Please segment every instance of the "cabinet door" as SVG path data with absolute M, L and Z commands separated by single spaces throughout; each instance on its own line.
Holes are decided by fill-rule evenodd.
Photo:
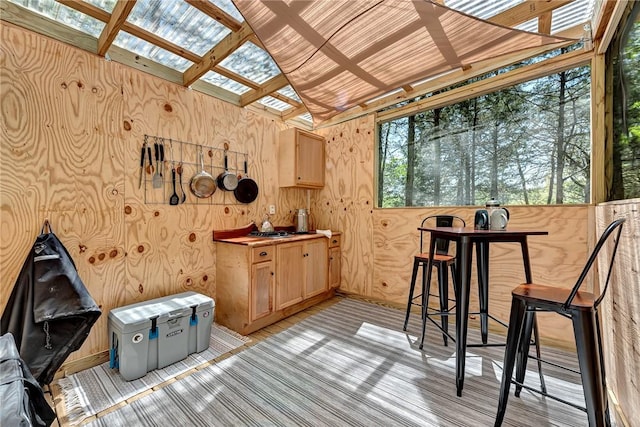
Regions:
M 253 264 L 251 268 L 251 290 L 250 319 L 252 322 L 269 314 L 273 311 L 273 298 L 274 280 L 273 261 L 259 263 Z
M 296 163 L 297 185 L 303 185 L 307 186 L 320 187 L 324 186 L 325 158 L 324 143 L 324 139 L 315 135 L 311 135 L 300 131 L 297 136 L 296 147 Z
M 341 281 L 341 252 L 340 247 L 333 247 L 329 249 L 329 286 L 332 288 L 339 288 Z
M 317 239 L 306 242 L 303 256 L 305 260 L 305 280 L 304 297 L 307 298 L 320 294 L 328 290 L 328 260 L 327 239 Z
M 276 305 L 275 310 L 279 310 L 288 307 L 303 300 L 304 272 L 304 242 L 291 243 L 277 244 L 276 272 L 276 290 L 275 294 L 276 300 Z

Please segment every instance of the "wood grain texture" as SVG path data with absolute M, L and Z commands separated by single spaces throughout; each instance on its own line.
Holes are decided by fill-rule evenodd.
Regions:
M 326 140 L 326 159 L 325 188 L 312 192 L 312 213 L 315 217 L 316 228 L 341 231 L 342 268 L 341 291 L 367 296 L 372 294 L 372 272 L 378 267 L 374 265 L 373 238 L 374 240 L 373 215 L 374 194 L 373 190 L 374 150 L 374 124 L 373 117 L 369 116 L 318 131 Z
M 602 303 L 603 340 L 608 385 L 616 397 L 621 411 L 632 425 L 636 425 L 640 411 L 640 353 L 638 349 L 640 306 L 640 198 L 626 201 L 604 203 L 596 207 L 596 226 L 598 237 L 609 223 L 621 217 L 626 218 L 617 252 L 607 296 Z M 600 262 L 599 267 L 601 287 L 605 283 L 607 267 Z M 612 245 L 610 244 L 602 248 L 605 254 L 611 254 Z
M 306 206 L 306 193 L 300 190 L 279 191 L 277 174 L 277 135 L 286 125 L 199 93 L 8 24 L 4 22 L 1 28 L 0 64 L 1 114 L 0 203 L 2 240 L 0 244 L 0 308 L 4 308 L 23 262 L 45 218 L 50 218 L 54 230 L 69 250 L 90 293 L 104 311 L 83 347 L 69 356 L 68 363 L 108 350 L 107 319 L 111 308 L 192 289 L 215 298 L 216 251 L 210 231 L 244 226 L 251 221 L 261 222 L 269 204 L 276 205 L 277 213 L 271 219 L 275 225 L 292 226 L 294 208 Z M 256 201 L 248 205 L 238 204 L 231 193 L 218 190 L 214 206 L 208 202 L 168 206 L 169 182 L 145 203 L 145 190 L 138 187 L 140 149 L 145 133 L 221 149 L 226 142 L 232 150 L 249 153 L 249 174 L 258 184 L 260 192 Z M 193 167 L 183 175 L 185 187 L 195 171 Z M 185 160 L 195 161 L 194 150 L 183 153 Z

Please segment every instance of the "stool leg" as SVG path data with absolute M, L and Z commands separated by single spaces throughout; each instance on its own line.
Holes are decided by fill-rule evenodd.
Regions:
M 572 318 L 579 364 L 582 380 L 589 426 L 594 427 L 603 427 L 608 425 L 607 414 L 607 410 L 608 406 L 605 386 L 602 381 L 603 377 L 602 368 L 601 352 L 598 346 L 599 342 L 596 327 L 597 322 L 595 312 L 590 311 L 572 310 Z
M 525 312 L 525 319 L 521 337 L 519 343 L 516 362 L 516 373 L 515 378 L 517 383 L 523 383 L 524 381 L 528 359 L 532 331 L 535 318 L 535 313 L 531 311 Z M 516 383 L 515 396 L 519 398 L 522 387 Z
M 454 262 L 450 264 L 450 268 L 451 272 L 452 282 L 454 293 L 454 299 L 457 304 L 458 298 L 457 292 L 456 273 L 456 269 L 455 260 Z
M 403 331 L 406 331 L 410 315 L 411 308 L 412 304 L 415 285 L 418 270 L 420 262 L 418 259 L 414 259 L 414 261 L 411 281 L 410 284 L 409 294 L 406 312 L 405 323 L 404 321 Z
M 489 265 L 488 261 L 489 257 L 489 244 L 486 242 L 476 242 L 476 254 L 478 278 L 479 298 L 480 317 L 481 327 L 481 338 L 483 344 L 487 344 L 488 338 L 488 291 L 489 269 Z
M 446 264 L 438 264 L 438 278 L 439 292 L 441 319 L 441 325 L 444 332 L 443 337 L 444 346 L 448 346 L 448 313 L 447 315 L 448 307 L 448 272 Z
M 606 373 L 605 360 L 603 352 L 602 340 L 601 335 L 601 330 L 599 317 L 599 313 L 596 308 L 595 314 L 597 342 L 600 356 L 600 364 L 602 379 L 601 379 L 603 387 L 605 388 L 604 392 L 606 396 Z M 605 403 L 606 407 L 605 415 L 605 419 L 607 427 L 610 427 L 610 416 L 609 412 L 608 399 Z
M 431 270 L 427 271 L 428 269 L 428 263 L 423 263 L 422 266 L 423 269 L 422 274 L 422 335 L 421 342 L 419 348 L 421 349 L 423 348 L 424 340 L 426 329 L 426 325 L 429 305 L 428 304 L 430 291 L 431 275 Z
M 525 315 L 525 303 L 521 300 L 516 298 L 512 298 L 512 302 L 505 351 L 503 366 L 503 371 L 500 389 L 499 398 L 498 409 L 494 426 L 497 427 L 502 425 L 506 409 L 514 366 L 518 348 L 518 342 L 521 335 L 521 331 L 523 327 Z
M 542 366 L 540 346 L 540 340 L 537 319 L 534 311 L 533 316 L 533 330 L 535 343 L 535 347 L 539 377 L 542 392 L 545 393 L 547 392 L 546 385 L 542 371 Z

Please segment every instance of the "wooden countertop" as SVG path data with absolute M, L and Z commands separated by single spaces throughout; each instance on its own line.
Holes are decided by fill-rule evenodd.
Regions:
M 291 234 L 285 237 L 269 238 L 271 237 L 255 237 L 243 236 L 226 238 L 214 239 L 215 242 L 236 244 L 254 246 L 263 246 L 276 244 L 290 242 L 292 242 L 327 237 L 322 234 L 312 233 L 306 234 Z

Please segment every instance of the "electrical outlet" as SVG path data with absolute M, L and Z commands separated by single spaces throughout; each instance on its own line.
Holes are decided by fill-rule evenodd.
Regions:
M 274 215 L 276 213 L 276 209 L 275 205 L 269 205 L 269 213 L 270 215 Z

